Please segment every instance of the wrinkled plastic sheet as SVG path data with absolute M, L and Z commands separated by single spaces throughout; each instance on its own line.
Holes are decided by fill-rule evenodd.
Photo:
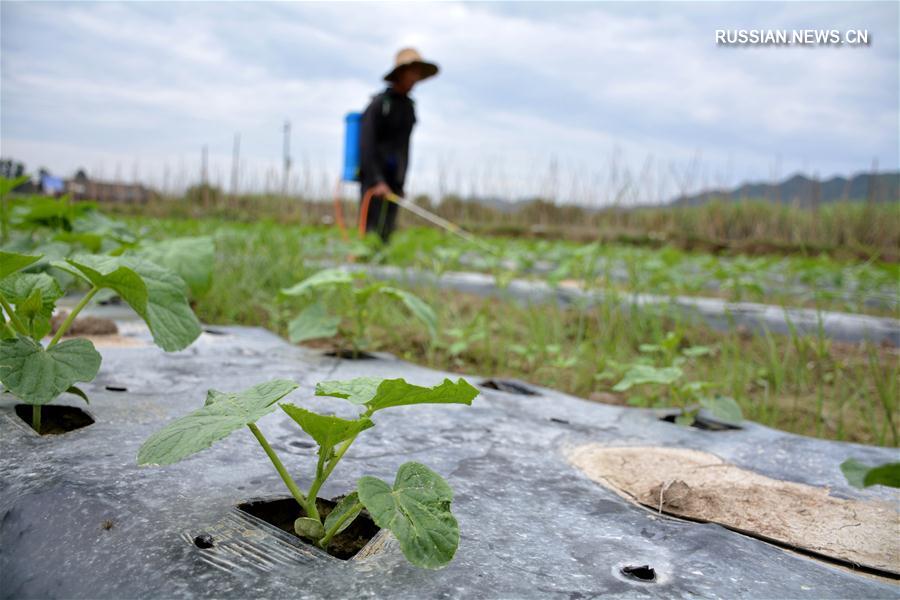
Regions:
M 817 291 L 824 291 L 834 298 L 850 301 L 861 295 L 863 304 L 871 308 L 894 309 L 898 306 L 898 295 L 882 288 L 864 291 L 853 285 L 838 287 L 828 281 L 818 281 L 814 283 L 801 283 L 795 278 L 783 273 L 765 273 L 762 289 L 765 294 L 779 293 L 792 295 L 796 297 L 813 297 Z M 524 268 L 518 261 L 511 259 L 501 259 L 498 265 L 507 270 L 546 276 L 552 273 L 559 267 L 558 263 L 541 259 Z M 606 265 L 601 261 L 594 265 L 593 272 L 618 283 L 628 283 L 633 280 L 633 274 L 622 264 L 611 266 Z M 489 270 L 492 264 L 480 254 L 470 253 L 461 255 L 459 262 L 463 268 L 479 271 Z M 701 285 L 709 291 L 717 291 L 722 289 L 722 281 L 714 277 L 710 277 Z M 687 270 L 694 277 L 706 272 L 698 266 L 693 266 Z
M 625 293 L 613 294 L 599 290 L 584 290 L 572 285 L 551 286 L 547 282 L 515 279 L 504 286 L 498 286 L 493 275 L 471 272 L 446 272 L 442 274 L 390 266 L 368 265 L 342 265 L 341 268 L 353 271 L 364 271 L 378 279 L 402 281 L 412 285 L 429 286 L 482 296 L 511 298 L 527 303 L 556 303 L 563 306 L 574 305 L 587 307 L 610 301 L 618 302 L 623 310 L 634 310 L 642 308 L 658 308 L 689 318 L 698 318 L 714 329 L 724 331 L 740 325 L 754 332 L 790 333 L 792 325 L 799 335 L 817 336 L 820 332 L 826 338 L 848 342 L 870 341 L 900 346 L 900 319 L 802 308 L 791 308 L 748 302 L 729 302 L 721 299 L 689 296 L 670 296 L 641 293 Z
M 11 411 L 15 400 L 4 394 L 0 408 L 0 591 L 2 598 L 277 597 L 330 598 L 584 598 L 603 597 L 796 598 L 898 598 L 897 585 L 786 550 L 716 525 L 681 521 L 639 507 L 586 477 L 566 461 L 566 450 L 587 442 L 618 446 L 656 445 L 699 449 L 771 477 L 832 488 L 832 494 L 847 498 L 897 500 L 886 488 L 853 489 L 845 483 L 838 466 L 848 455 L 870 464 L 898 458 L 896 450 L 830 442 L 788 434 L 749 423 L 739 430 L 705 431 L 663 423 L 653 411 L 598 404 L 530 385 L 537 395 L 518 395 L 485 388 L 471 406 L 411 406 L 378 412 L 375 427 L 361 435 L 319 495 L 329 498 L 347 492 L 364 473 L 392 481 L 398 467 L 407 460 L 420 461 L 443 475 L 456 491 L 453 507 L 462 533 L 456 560 L 440 571 L 420 570 L 407 563 L 394 540 L 366 560 L 339 561 L 307 547 L 281 531 L 235 510 L 236 504 L 258 497 L 287 497 L 287 491 L 249 431 L 241 431 L 192 458 L 165 468 L 137 468 L 134 458 L 142 441 L 172 419 L 202 406 L 207 388 L 238 390 L 271 378 L 290 378 L 302 384 L 288 399 L 315 409 L 351 415 L 353 407 L 337 399 L 313 397 L 315 381 L 363 376 L 402 377 L 418 384 L 437 384 L 447 375 L 384 356 L 351 362 L 292 345 L 261 329 L 214 328 L 185 351 L 168 355 L 153 347 L 107 348 L 96 381 L 86 386 L 96 424 L 61 436 L 37 436 Z M 286 415 L 277 410 L 258 424 L 303 487 L 315 462 L 314 448 Z M 644 565 L 656 570 L 654 583 L 622 576 L 622 567 Z M 192 541 L 204 533 L 213 539 L 213 548 L 200 549 Z M 131 327 L 129 334 L 149 339 L 147 332 Z

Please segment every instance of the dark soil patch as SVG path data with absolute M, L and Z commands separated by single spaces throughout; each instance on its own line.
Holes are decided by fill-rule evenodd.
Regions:
M 355 351 L 348 349 L 343 349 L 339 350 L 334 350 L 325 352 L 325 355 L 331 357 L 349 360 L 370 360 L 378 358 L 374 355 L 363 351 Z
M 699 414 L 695 416 L 693 423 L 690 426 L 698 429 L 712 431 L 722 431 L 743 429 L 740 425 L 735 425 L 712 419 Z M 679 414 L 670 414 L 660 418 L 660 421 L 675 423 Z
M 485 388 L 492 389 L 515 395 L 536 396 L 540 395 L 538 392 L 521 383 L 514 381 L 498 379 L 489 379 L 482 382 L 480 386 Z
M 60 405 L 47 404 L 41 407 L 41 435 L 56 435 L 65 433 L 88 426 L 94 423 L 94 419 L 87 413 L 80 408 Z M 16 404 L 15 409 L 16 415 L 32 428 L 32 419 L 33 409 L 32 405 Z
M 315 544 L 312 540 L 297 535 L 294 529 L 294 520 L 307 515 L 294 498 L 290 497 L 272 500 L 255 500 L 237 505 L 239 510 L 252 515 L 310 544 Z M 328 554 L 343 560 L 348 560 L 354 556 L 378 533 L 379 529 L 372 520 L 367 511 L 363 510 L 348 528 L 333 538 L 327 550 Z M 317 508 L 323 521 L 341 498 L 330 500 L 317 498 Z
M 206 327 L 208 328 L 203 328 L 203 332 L 211 335 L 220 336 L 228 335 L 228 332 L 223 330 L 212 328 Z
M 639 566 L 626 566 L 621 569 L 622 574 L 630 578 L 646 582 L 653 582 L 656 578 L 656 574 L 654 569 L 648 565 L 641 565 Z
M 319 350 L 326 356 L 334 358 L 340 358 L 348 360 L 369 360 L 378 358 L 375 355 L 361 350 L 355 352 L 352 348 L 338 345 L 344 342 L 330 338 L 328 339 L 318 339 L 303 341 L 302 346 Z M 347 346 L 350 345 L 348 341 Z

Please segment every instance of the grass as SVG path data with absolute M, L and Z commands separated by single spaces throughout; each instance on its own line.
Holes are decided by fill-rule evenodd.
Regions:
M 539 199 L 518 204 L 513 210 L 503 211 L 470 200 L 448 195 L 439 203 L 420 195 L 415 202 L 477 233 L 537 238 L 611 242 L 655 248 L 669 247 L 720 254 L 815 256 L 825 255 L 847 260 L 900 262 L 900 201 L 875 203 L 863 202 L 836 202 L 813 207 L 805 207 L 750 199 L 739 202 L 718 201 L 695 207 L 670 206 L 630 208 L 615 206 L 597 209 L 560 205 Z M 334 217 L 332 203 L 274 196 L 230 196 L 215 191 L 201 198 L 195 193 L 186 198 L 159 198 L 146 204 L 108 204 L 103 209 L 127 214 L 166 218 L 217 218 L 250 222 L 262 219 L 271 219 L 281 223 L 306 225 L 331 223 Z M 355 221 L 356 201 L 344 199 L 344 212 L 351 223 Z M 417 217 L 401 212 L 401 227 L 424 224 Z
M 432 289 L 415 290 L 435 307 L 442 328 L 439 339 L 431 341 L 424 331 L 386 303 L 371 307 L 380 313 L 368 332 L 374 346 L 416 363 L 460 373 L 518 378 L 579 396 L 614 403 L 667 404 L 672 392 L 646 386 L 623 395 L 612 390 L 615 380 L 597 376 L 638 360 L 664 360 L 641 351 L 641 344 L 659 344 L 671 332 L 680 339 L 676 352 L 694 346 L 709 346 L 711 354 L 687 359 L 683 366 L 686 381 L 711 381 L 713 391 L 734 397 L 748 419 L 787 431 L 833 439 L 892 446 L 899 446 L 897 397 L 900 366 L 896 349 L 869 345 L 840 344 L 816 337 L 766 335 L 754 337 L 738 329 L 723 334 L 685 319 L 675 319 L 652 309 L 623 313 L 613 301 L 586 309 L 520 305 L 504 299 L 484 299 Z M 133 225 L 143 226 L 151 236 L 211 234 L 216 236 L 217 252 L 212 288 L 196 300 L 195 308 L 201 320 L 210 323 L 264 326 L 284 336 L 292 307 L 275 302 L 276 292 L 315 271 L 313 258 L 336 239 L 320 230 L 266 221 L 254 223 L 227 222 L 215 219 L 189 220 L 134 219 Z
M 897 283 L 900 278 L 900 265 L 873 260 L 863 262 L 837 259 L 827 256 L 715 256 L 707 253 L 687 252 L 671 247 L 652 249 L 619 244 L 581 243 L 496 237 L 484 239 L 493 249 L 495 257 L 479 256 L 461 241 L 433 229 L 407 227 L 396 234 L 389 247 L 370 259 L 398 265 L 413 266 L 435 271 L 476 270 L 493 273 L 504 279 L 515 277 L 542 278 L 554 283 L 574 279 L 606 289 L 663 295 L 687 295 L 716 296 L 731 301 L 753 301 L 779 305 L 861 313 L 900 318 L 900 299 Z M 297 226 L 320 242 L 337 243 L 340 239 L 335 227 Z M 240 211 L 231 214 L 237 221 L 216 217 L 199 219 L 178 213 L 177 222 L 200 221 L 211 223 L 243 223 L 246 213 Z M 180 209 L 188 211 L 192 205 L 181 202 Z M 276 220 L 266 221 L 275 227 Z
M 512 212 L 503 212 L 451 197 L 438 205 L 437 210 L 444 217 L 479 231 L 531 236 L 570 239 L 611 241 L 658 247 L 665 245 L 719 253 L 828 255 L 865 260 L 873 258 L 900 261 L 900 203 L 837 202 L 816 207 L 803 207 L 750 199 L 739 202 L 716 201 L 701 206 L 683 207 L 668 206 L 625 209 L 616 206 L 593 210 L 570 206 L 561 206 L 542 200 L 525 203 Z

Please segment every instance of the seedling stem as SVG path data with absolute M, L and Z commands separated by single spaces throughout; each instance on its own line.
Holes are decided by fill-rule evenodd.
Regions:
M 278 473 L 296 501 L 304 508 L 307 506 L 306 502 L 306 498 L 292 478 L 264 436 L 254 422 L 247 425 L 268 456 L 275 467 Z
M 18 332 L 24 335 L 28 335 L 28 330 L 21 321 L 13 310 L 11 306 L 4 297 L 0 294 L 0 303 L 8 316 L 11 323 Z
M 58 329 L 56 333 L 49 343 L 47 348 L 55 346 L 74 321 L 77 316 L 97 293 L 101 289 L 95 285 L 82 299 L 69 314 Z
M 331 539 L 341 527 L 348 519 L 355 518 L 355 511 L 347 511 L 325 534 L 318 543 L 319 547 L 326 550 Z M 361 506 L 361 503 L 357 502 L 356 506 Z

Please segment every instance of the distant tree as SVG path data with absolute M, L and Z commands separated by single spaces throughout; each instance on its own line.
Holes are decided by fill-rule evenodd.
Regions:
M 8 178 L 15 178 L 20 177 L 25 174 L 25 165 L 12 159 L 2 159 L 0 162 L 0 176 Z

